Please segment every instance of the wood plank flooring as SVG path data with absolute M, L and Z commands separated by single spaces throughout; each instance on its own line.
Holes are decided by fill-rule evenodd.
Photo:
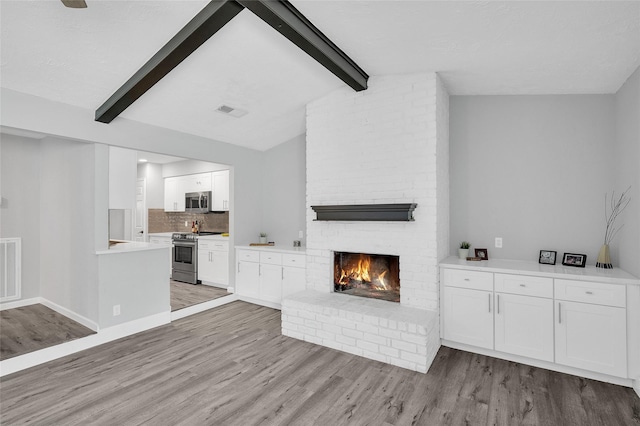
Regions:
M 41 304 L 35 304 L 22 307 L 0 311 L 0 360 L 7 359 L 90 335 L 95 333 L 92 330 L 60 314 Z
M 640 425 L 640 400 L 631 389 L 589 380 L 443 347 L 427 375 L 395 367 L 282 336 L 279 311 L 242 302 L 229 304 L 132 336 L 2 378 L 0 384 L 0 423 L 4 425 L 36 424 L 43 425 L 407 425 Z
M 187 307 L 229 295 L 226 289 L 205 285 L 195 285 L 171 280 L 170 285 L 170 302 L 171 310 L 174 311 Z

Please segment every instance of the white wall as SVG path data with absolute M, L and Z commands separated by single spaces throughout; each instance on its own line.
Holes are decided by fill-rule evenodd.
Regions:
M 108 169 L 108 151 L 99 149 L 96 145 L 49 138 L 44 138 L 41 144 L 41 191 L 39 205 L 41 209 L 40 222 L 40 272 L 42 279 L 40 295 L 50 301 L 96 323 L 98 322 L 98 292 L 97 259 L 95 255 L 97 234 L 95 209 L 96 185 L 96 161 L 103 162 L 106 166 L 100 170 L 104 175 Z M 100 228 L 107 229 L 106 202 L 103 201 L 105 216 Z M 104 189 L 100 197 L 107 200 L 108 194 Z M 103 236 L 106 245 L 107 238 L 106 232 L 102 231 Z
M 40 286 L 40 275 L 39 271 L 40 255 L 40 217 L 41 211 L 39 202 L 40 196 L 40 141 L 33 139 L 3 134 L 0 137 L 0 193 L 2 198 L 0 206 L 0 237 L 4 238 L 17 237 L 22 237 L 22 286 L 21 299 L 27 299 L 39 296 Z
M 268 234 L 268 240 L 286 247 L 291 247 L 294 240 L 300 240 L 304 242 L 305 238 L 299 238 L 298 231 L 303 231 L 303 235 L 306 236 L 305 196 L 306 192 L 306 144 L 305 135 L 301 135 L 264 152 L 262 190 L 262 230 Z M 254 237 L 257 241 L 258 235 Z
M 626 210 L 618 219 L 618 225 L 625 225 L 619 233 L 612 248 L 612 255 L 614 260 L 619 259 L 620 267 L 635 275 L 640 277 L 640 66 L 635 71 L 618 91 L 615 97 L 616 125 L 616 142 L 614 147 L 615 161 L 614 175 L 615 179 L 615 187 L 618 193 L 624 190 L 631 185 L 630 197 L 631 201 Z
M 160 209 L 164 208 L 164 182 L 162 174 L 162 164 L 147 163 L 138 165 L 138 178 L 146 178 L 146 203 L 147 209 Z
M 451 254 L 456 253 L 457 245 L 462 240 L 470 241 L 473 247 L 489 248 L 489 258 L 519 259 L 537 261 L 540 249 L 556 250 L 560 258 L 564 252 L 587 253 L 587 264 L 594 264 L 604 236 L 604 194 L 615 188 L 613 144 L 615 137 L 614 95 L 563 95 L 559 96 L 451 96 L 450 102 Z M 500 249 L 494 248 L 494 237 L 502 237 L 504 246 Z

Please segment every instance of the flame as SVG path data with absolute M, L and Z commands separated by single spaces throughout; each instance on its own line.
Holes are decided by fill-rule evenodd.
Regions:
M 371 257 L 366 255 L 361 255 L 357 263 L 347 270 L 343 269 L 340 270 L 340 276 L 338 280 L 338 285 L 347 286 L 353 281 L 364 283 L 370 283 L 373 288 L 379 290 L 387 290 L 389 289 L 384 276 L 390 271 L 386 270 L 378 274 L 374 281 L 371 277 Z

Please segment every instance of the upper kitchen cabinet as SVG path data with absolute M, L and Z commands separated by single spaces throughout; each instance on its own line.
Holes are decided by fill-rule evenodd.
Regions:
M 167 212 L 185 212 L 185 192 L 182 177 L 170 177 L 164 179 L 164 210 Z
M 198 192 L 207 192 L 212 190 L 212 178 L 211 173 L 201 173 L 199 174 L 189 175 L 181 177 L 183 186 L 185 193 Z
M 109 146 L 109 209 L 135 209 L 136 193 L 137 167 L 137 152 L 132 150 Z
M 211 173 L 212 187 L 212 198 L 213 198 L 211 211 L 229 211 L 229 196 L 230 192 L 229 185 L 229 170 L 224 170 L 222 171 L 218 171 Z

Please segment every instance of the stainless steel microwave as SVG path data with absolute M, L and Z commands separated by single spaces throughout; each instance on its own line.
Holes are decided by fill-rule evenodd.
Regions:
M 185 211 L 191 213 L 207 213 L 211 210 L 212 195 L 212 191 L 202 192 L 185 193 Z

